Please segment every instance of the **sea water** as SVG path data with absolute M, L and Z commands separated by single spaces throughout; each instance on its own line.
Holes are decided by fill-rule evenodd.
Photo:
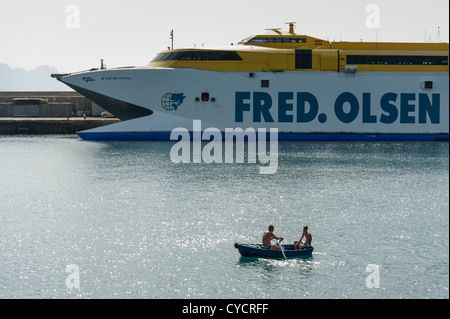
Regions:
M 0 136 L 0 298 L 337 298 L 449 298 L 449 142 L 279 142 L 278 169 L 274 175 L 260 175 L 257 164 L 241 163 L 173 163 L 170 158 L 171 142 L 87 142 L 73 135 L 53 136 Z M 258 243 L 270 223 L 275 226 L 274 233 L 290 243 L 300 238 L 303 225 L 308 225 L 313 237 L 314 254 L 310 257 L 284 260 L 241 257 L 233 243 Z

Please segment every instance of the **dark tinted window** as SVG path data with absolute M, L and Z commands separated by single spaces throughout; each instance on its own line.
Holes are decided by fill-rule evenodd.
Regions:
M 312 67 L 312 50 L 295 50 L 295 68 L 298 69 L 311 69 Z
M 197 61 L 204 60 L 219 61 L 242 60 L 238 53 L 234 51 L 208 51 L 183 51 L 163 53 L 158 54 L 152 61 L 180 60 L 181 61 Z
M 306 43 L 306 38 L 293 38 L 279 37 L 275 38 L 263 37 L 256 37 L 249 40 L 247 41 L 250 43 L 279 43 L 283 42 L 284 43 Z
M 347 55 L 347 64 L 365 64 L 388 65 L 448 65 L 448 58 L 445 56 L 401 56 L 379 55 Z

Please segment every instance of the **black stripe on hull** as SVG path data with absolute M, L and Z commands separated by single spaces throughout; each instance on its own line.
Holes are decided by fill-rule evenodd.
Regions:
M 76 91 L 95 103 L 121 120 L 124 121 L 141 117 L 146 116 L 153 114 L 153 111 L 144 107 L 133 104 L 110 97 L 93 91 L 70 84 L 63 82 L 64 83 Z

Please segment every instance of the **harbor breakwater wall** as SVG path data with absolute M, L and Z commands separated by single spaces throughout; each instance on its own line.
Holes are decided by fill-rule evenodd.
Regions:
M 105 110 L 100 107 L 82 95 L 74 91 L 5 91 L 0 91 L 0 117 L 14 116 L 15 109 L 20 112 L 20 105 L 35 105 L 40 104 L 42 109 L 43 114 L 42 116 L 54 117 L 61 116 L 60 111 L 55 114 L 51 114 L 51 107 L 55 110 L 58 108 L 63 107 L 67 109 L 69 105 L 71 108 L 69 113 L 63 115 L 72 115 L 73 110 L 75 116 L 84 113 L 88 116 L 99 116 Z M 17 116 L 40 116 L 35 114 L 17 114 Z
M 85 119 L 81 117 L 65 118 L 22 118 L 0 117 L 0 134 L 74 134 L 77 132 L 101 126 L 115 123 L 121 121 L 116 118 L 96 118 L 90 117 Z
M 101 117 L 105 110 L 85 97 L 78 93 L 73 91 L 47 91 L 45 92 L 0 92 L 0 134 L 73 134 L 79 131 L 119 122 L 119 119 L 112 117 Z

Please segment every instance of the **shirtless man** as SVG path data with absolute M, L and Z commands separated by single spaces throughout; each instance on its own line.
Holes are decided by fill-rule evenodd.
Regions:
M 281 237 L 277 237 L 277 236 L 273 234 L 274 227 L 273 225 L 269 225 L 268 230 L 263 233 L 262 241 L 263 245 L 263 248 L 273 250 L 280 250 L 280 247 L 277 245 L 272 245 L 271 242 L 272 239 L 276 239 L 281 241 L 284 239 Z
M 294 241 L 294 248 L 295 250 L 299 249 L 303 249 L 309 247 L 311 247 L 312 237 L 311 233 L 309 232 L 308 231 L 308 226 L 304 226 L 303 228 L 303 232 L 301 237 L 298 241 Z M 305 236 L 305 243 L 302 242 L 302 240 Z

